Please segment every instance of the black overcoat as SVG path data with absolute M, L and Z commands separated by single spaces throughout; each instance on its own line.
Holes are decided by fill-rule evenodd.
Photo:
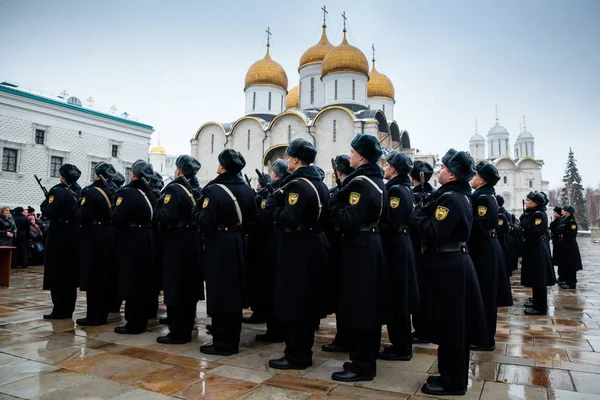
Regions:
M 152 229 L 153 211 L 156 201 L 154 196 L 141 180 L 133 180 L 128 184 L 122 187 L 117 191 L 115 204 L 111 210 L 111 218 L 116 231 L 117 242 L 118 286 L 119 299 L 123 300 L 136 299 L 143 301 L 149 301 L 156 292 L 154 274 L 154 237 Z
M 325 285 L 326 291 L 326 313 L 331 314 L 336 312 L 338 306 L 339 286 L 339 275 L 343 238 L 343 234 L 331 218 L 330 212 L 323 223 L 324 231 L 327 241 L 327 276 Z M 329 189 L 330 196 L 334 195 L 338 190 L 337 186 Z
M 413 228 L 419 230 L 425 241 L 426 249 L 421 267 L 422 289 L 420 306 L 420 335 L 433 343 L 449 345 L 456 343 L 467 343 L 480 346 L 489 346 L 486 322 L 481 294 L 474 266 L 469 254 L 461 251 L 445 252 L 436 252 L 436 246 L 463 243 L 467 242 L 470 234 L 473 218 L 471 204 L 469 196 L 471 191 L 468 182 L 453 181 L 445 184 L 429 197 L 428 203 L 413 212 Z
M 559 226 L 562 222 L 562 217 L 560 217 L 552 220 L 549 225 L 549 229 L 551 234 L 552 248 L 552 255 L 553 265 L 559 266 L 560 262 L 561 253 L 562 247 L 562 242 L 561 244 L 562 239 L 559 232 Z M 560 270 L 559 273 L 560 276 Z
M 413 246 L 410 237 L 410 224 L 414 207 L 414 197 L 410 187 L 410 180 L 408 176 L 401 177 L 397 176 L 386 183 L 387 194 L 389 198 L 386 216 L 381 222 L 381 235 L 388 268 L 388 281 L 390 288 L 392 315 L 396 317 L 406 317 L 418 311 L 419 295 L 418 282 L 416 272 L 416 264 Z
M 322 231 L 321 218 L 325 218 L 326 209 L 329 198 L 328 187 L 320 180 L 320 175 L 313 165 L 300 168 L 281 181 L 281 191 L 267 199 L 264 212 L 272 216 L 280 231 L 275 287 L 274 316 L 284 322 L 301 322 L 316 321 L 326 315 L 325 283 L 327 268 L 326 238 Z
M 507 241 L 509 256 L 508 263 L 511 271 L 516 271 L 518 268 L 520 254 L 521 244 L 520 228 L 517 222 L 512 222 L 512 217 L 508 229 L 508 236 Z
M 101 181 L 97 180 L 82 190 L 80 200 L 76 212 L 76 218 L 80 225 L 79 234 L 80 259 L 79 278 L 79 285 L 81 291 L 94 290 L 116 291 L 117 283 L 116 239 L 110 216 L 110 210 L 114 202 L 114 197 Z
M 509 220 L 506 209 L 504 207 L 500 207 L 498 213 L 498 220 L 496 229 L 498 240 L 501 246 L 504 257 L 504 266 L 506 273 L 508 277 L 512 276 L 512 270 L 510 266 L 510 259 L 508 239 L 509 231 Z
M 577 241 L 577 235 L 578 227 L 575 219 L 572 215 L 564 218 L 559 226 L 558 232 L 561 239 L 559 242 L 560 249 L 559 266 L 560 269 L 566 271 L 578 271 L 583 270 L 581 256 Z
M 50 189 L 48 196 L 40 205 L 41 213 L 51 221 L 47 234 L 44 264 L 44 275 L 43 288 L 47 290 L 55 290 L 61 288 L 76 288 L 78 283 L 79 247 L 79 226 L 75 218 L 75 208 L 82 188 L 76 183 L 69 185 L 75 196 L 67 189 L 67 182 L 61 182 Z
M 162 286 L 164 293 L 164 301 L 167 306 L 179 306 L 196 302 L 204 298 L 204 291 L 202 267 L 202 244 L 201 235 L 196 224 L 192 219 L 192 210 L 196 203 L 193 193 L 188 190 L 183 181 L 184 177 L 180 176 L 169 183 L 162 191 L 162 198 L 156 205 L 154 216 L 154 220 L 160 224 L 160 243 L 154 243 L 161 246 L 159 253 L 162 259 Z M 201 189 L 195 177 L 189 181 L 190 185 L 199 192 Z
M 245 232 L 251 225 L 256 223 L 257 213 L 254 190 L 248 186 L 240 174 L 225 173 L 218 176 L 203 188 L 201 201 L 195 206 L 192 213 L 193 219 L 199 226 L 203 234 L 204 252 L 204 276 L 206 283 L 207 313 L 211 316 L 224 314 L 241 313 L 242 309 L 248 306 L 245 282 L 245 274 L 247 251 Z M 220 185 L 224 186 L 230 190 L 236 199 L 241 215 L 241 222 L 234 202 L 231 197 Z
M 390 297 L 387 267 L 378 225 L 387 205 L 387 195 L 382 178 L 384 173 L 377 164 L 368 164 L 359 167 L 344 179 L 341 190 L 331 197 L 330 202 L 331 217 L 343 234 L 343 239 L 341 253 L 339 290 L 337 315 L 353 329 L 372 330 L 389 321 L 390 313 Z
M 527 287 L 533 287 L 552 286 L 556 284 L 555 272 L 552 263 L 551 255 L 546 236 L 548 231 L 548 225 L 546 211 L 545 207 L 538 206 L 525 211 L 520 217 L 520 226 L 523 239 L 523 243 L 521 251 L 522 259 L 521 284 Z

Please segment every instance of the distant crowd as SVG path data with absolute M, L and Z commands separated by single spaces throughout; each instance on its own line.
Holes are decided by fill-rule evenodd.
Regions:
M 39 213 L 32 207 L 16 207 L 12 210 L 7 205 L 0 208 L 0 246 L 14 246 L 17 248 L 13 253 L 12 264 L 12 268 L 27 268 L 28 265 L 43 265 L 45 248 L 45 238 L 47 234 L 50 223 L 50 221 Z

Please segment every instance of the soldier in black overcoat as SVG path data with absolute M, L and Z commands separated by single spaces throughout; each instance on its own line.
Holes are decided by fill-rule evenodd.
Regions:
M 419 292 L 416 269 L 416 264 L 412 242 L 410 238 L 410 224 L 414 206 L 414 196 L 410 186 L 411 182 L 409 175 L 414 163 L 406 154 L 393 151 L 387 155 L 383 178 L 387 180 L 386 187 L 389 200 L 386 215 L 381 224 L 381 235 L 387 261 L 391 300 L 392 319 L 387 323 L 388 336 L 392 346 L 388 346 L 378 353 L 380 359 L 400 361 L 410 361 L 412 357 L 412 333 L 410 315 L 417 310 L 419 303 Z
M 325 232 L 328 243 L 328 275 L 326 284 L 327 290 L 327 314 L 336 313 L 339 301 L 339 283 L 340 277 L 342 242 L 343 234 L 338 227 L 333 221 L 329 215 L 325 224 Z M 340 317 L 340 315 L 336 314 L 336 334 L 332 343 L 323 344 L 321 347 L 324 352 L 349 352 L 356 347 L 356 338 L 352 333 L 352 329 Z M 335 168 L 335 172 L 341 183 L 355 170 L 350 165 L 350 158 L 346 155 L 339 155 L 334 160 Z M 336 193 L 339 189 L 336 185 L 330 189 L 330 196 Z
M 507 242 L 509 253 L 509 269 L 512 271 L 516 271 L 518 268 L 520 254 L 521 244 L 520 228 L 518 220 L 514 214 L 508 214 L 509 219 L 508 238 Z
M 577 239 L 578 226 L 574 216 L 575 212 L 575 208 L 571 205 L 564 205 L 562 212 L 563 216 L 562 221 L 558 228 L 558 233 L 561 239 L 559 243 L 560 247 L 559 270 L 563 273 L 564 281 L 560 286 L 561 289 L 576 289 L 577 277 L 577 271 L 583 270 L 580 251 L 578 246 Z
M 438 368 L 441 376 L 432 376 L 422 388 L 422 392 L 433 395 L 465 395 L 467 388 L 470 352 L 469 345 L 489 346 L 483 303 L 475 269 L 468 253 L 467 241 L 471 232 L 473 217 L 470 199 L 471 189 L 468 182 L 475 174 L 472 157 L 466 152 L 451 149 L 443 156 L 438 178 L 442 186 L 420 207 L 413 213 L 413 228 L 419 230 L 423 236 L 425 250 L 421 268 L 422 287 L 421 300 L 421 333 L 425 338 L 438 345 Z
M 82 190 L 81 197 L 76 213 L 80 228 L 79 232 L 80 262 L 79 284 L 80 290 L 86 292 L 87 306 L 86 317 L 76 320 L 77 325 L 97 326 L 105 324 L 110 310 L 117 298 L 117 286 L 116 239 L 110 216 L 110 210 L 114 203 L 114 195 L 111 187 L 107 187 L 101 177 L 107 181 L 113 179 L 116 174 L 115 168 L 110 164 L 102 162 L 96 165 L 94 172 L 93 182 Z
M 504 256 L 504 268 L 506 273 L 508 277 L 512 276 L 512 269 L 510 268 L 509 259 L 510 257 L 508 243 L 509 227 L 510 223 L 509 218 L 509 214 L 504 205 L 505 201 L 502 195 L 496 195 L 496 200 L 499 207 L 498 212 L 498 221 L 496 229 L 498 240 L 502 248 Z
M 116 231 L 118 245 L 117 250 L 118 280 L 119 298 L 125 301 L 125 318 L 127 322 L 124 326 L 114 328 L 115 333 L 124 334 L 138 334 L 145 331 L 148 321 L 148 310 L 155 294 L 154 279 L 154 240 L 152 226 L 153 216 L 156 199 L 149 185 L 149 181 L 153 175 L 152 165 L 143 160 L 137 160 L 132 166 L 131 182 L 119 189 L 116 195 L 115 204 L 111 210 L 111 218 Z
M 549 223 L 549 228 L 551 236 L 552 246 L 552 255 L 553 265 L 558 266 L 557 277 L 557 282 L 559 286 L 564 283 L 563 271 L 561 269 L 560 257 L 561 255 L 561 239 L 560 235 L 558 231 L 559 226 L 562 222 L 562 207 L 556 206 L 553 210 L 553 220 Z
M 350 353 L 351 363 L 344 363 L 344 371 L 333 373 L 332 379 L 345 382 L 366 381 L 372 380 L 376 375 L 376 362 L 381 342 L 381 326 L 389 321 L 390 307 L 389 285 L 386 262 L 379 230 L 379 223 L 384 214 L 387 201 L 387 196 L 381 167 L 377 164 L 382 154 L 380 143 L 375 136 L 369 135 L 357 134 L 351 143 L 350 164 L 355 170 L 342 182 L 342 189 L 332 196 L 329 203 L 332 219 L 343 234 L 342 251 L 340 265 L 340 283 L 337 314 L 352 330 L 358 344 Z
M 255 336 L 256 340 L 265 342 L 278 343 L 285 341 L 285 326 L 274 314 L 275 281 L 278 262 L 277 254 L 279 245 L 279 227 L 273 219 L 272 214 L 265 212 L 266 201 L 270 191 L 265 187 L 258 190 L 256 198 L 259 222 L 256 231 L 258 235 L 254 244 L 260 257 L 258 261 L 262 264 L 262 275 L 258 277 L 254 288 L 257 298 L 256 303 L 257 311 L 266 319 L 267 332 Z M 283 179 L 290 175 L 287 169 L 287 162 L 282 159 L 276 159 L 271 166 L 271 180 L 270 185 L 275 191 L 279 188 Z
M 115 176 L 112 180 L 112 181 L 117 187 L 117 189 L 121 187 L 122 187 L 125 182 L 125 178 L 124 175 L 119 172 L 116 172 Z
M 428 163 L 420 160 L 416 160 L 410 173 L 411 182 L 412 182 L 415 201 L 415 205 L 418 206 L 425 201 L 428 196 L 432 194 L 435 190 L 429 182 L 433 174 L 433 167 Z M 419 289 L 421 292 L 420 266 L 422 263 L 423 254 L 422 253 L 422 237 L 418 230 L 411 230 L 410 235 L 414 251 Z M 416 310 L 412 315 L 412 322 L 414 330 L 412 334 L 413 338 L 413 343 L 427 343 L 426 339 L 421 338 L 419 323 L 419 310 Z M 420 183 L 422 178 L 423 184 Z
M 76 183 L 82 172 L 73 164 L 64 164 L 59 168 L 60 178 L 60 183 L 51 188 L 46 199 L 41 204 L 41 210 L 44 216 L 51 221 L 47 236 L 44 265 L 44 274 L 43 289 L 50 290 L 54 308 L 50 314 L 44 315 L 44 319 L 71 319 L 74 310 L 77 296 L 77 280 L 79 260 L 78 245 L 79 238 L 78 233 L 79 227 L 75 218 L 75 209 L 82 188 Z
M 246 183 L 240 172 L 247 163 L 241 153 L 231 149 L 224 149 L 218 157 L 217 177 L 203 188 L 201 201 L 197 203 L 192 212 L 193 219 L 203 233 L 204 253 L 204 272 L 206 284 L 207 313 L 212 319 L 212 327 L 213 343 L 200 346 L 200 352 L 213 355 L 229 355 L 238 353 L 242 319 L 242 309 L 248 306 L 246 290 L 245 274 L 247 251 L 245 232 L 257 219 L 257 213 L 254 190 Z
M 325 313 L 325 283 L 327 263 L 326 239 L 322 229 L 322 225 L 329 194 L 327 186 L 321 181 L 320 174 L 313 165 L 317 152 L 312 143 L 302 139 L 296 139 L 286 148 L 288 171 L 292 173 L 281 181 L 280 189 L 267 199 L 264 211 L 277 224 L 280 233 L 275 287 L 274 316 L 285 324 L 285 343 L 284 358 L 269 360 L 269 367 L 279 369 L 303 369 L 312 365 L 312 346 L 314 342 L 314 330 L 319 320 Z
M 168 308 L 170 334 L 156 338 L 158 343 L 167 344 L 181 344 L 190 342 L 196 314 L 196 307 L 198 300 L 204 299 L 201 258 L 202 246 L 201 236 L 196 222 L 191 220 L 192 210 L 200 196 L 200 187 L 196 175 L 201 166 L 199 161 L 188 155 L 180 155 L 176 161 L 175 178 L 162 190 L 162 198 L 156 205 L 154 219 L 161 227 L 160 254 L 163 259 L 159 262 L 162 267 L 162 286 L 164 293 L 164 301 Z M 189 190 L 188 186 L 194 190 Z
M 494 187 L 501 178 L 495 166 L 490 163 L 481 161 L 476 165 L 476 173 L 471 182 L 471 187 L 475 190 L 471 196 L 473 219 L 471 232 L 468 243 L 468 249 L 477 274 L 485 311 L 489 346 L 484 347 L 472 346 L 471 350 L 482 351 L 495 351 L 495 338 L 497 319 L 497 308 L 513 305 L 509 279 L 506 270 L 504 253 L 497 237 L 497 228 L 499 216 L 499 208 L 496 200 Z
M 526 209 L 520 217 L 520 228 L 523 240 L 522 251 L 521 284 L 526 287 L 531 287 L 533 295 L 531 301 L 526 302 L 525 315 L 547 315 L 547 286 L 552 286 L 556 284 L 556 280 L 549 247 L 547 242 L 548 226 L 546 210 L 547 201 L 541 192 L 531 192 L 527 195 L 526 204 Z
M 155 213 L 152 226 L 154 247 L 155 257 L 154 255 L 153 288 L 153 293 L 152 298 L 148 305 L 148 319 L 154 319 L 158 317 L 160 291 L 162 288 L 162 275 L 163 271 L 162 264 L 162 248 L 161 239 L 162 237 L 160 229 L 161 224 L 156 218 L 156 213 Z M 162 190 L 164 187 L 164 180 L 160 173 L 154 170 L 152 177 L 148 180 L 150 188 L 151 188 L 155 199 L 161 199 L 155 203 L 157 204 L 161 202 Z M 164 319 L 160 318 L 159 323 Z

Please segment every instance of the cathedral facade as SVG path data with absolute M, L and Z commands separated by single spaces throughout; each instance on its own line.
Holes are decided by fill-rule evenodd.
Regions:
M 348 42 L 345 28 L 342 42 L 336 46 L 330 44 L 324 22 L 321 40 L 301 55 L 298 68 L 297 84 L 289 89 L 288 75 L 281 66 L 271 58 L 269 40 L 264 58 L 251 65 L 246 74 L 244 87 L 245 101 L 245 114 L 231 122 L 220 122 L 210 121 L 201 125 L 191 140 L 191 155 L 201 161 L 202 167 L 198 175 L 202 185 L 213 178 L 217 165 L 217 155 L 225 148 L 232 148 L 244 154 L 247 164 L 244 171 L 256 182 L 254 168 L 267 173 L 272 162 L 283 155 L 289 143 L 299 137 L 313 142 L 318 151 L 315 163 L 326 171 L 325 182 L 330 186 L 335 183 L 330 160 L 340 154 L 349 154 L 350 144 L 356 132 L 376 136 L 384 148 L 393 149 L 413 155 L 409 133 L 401 129 L 394 117 L 395 91 L 391 80 L 376 69 L 374 55 L 371 67 L 363 52 Z

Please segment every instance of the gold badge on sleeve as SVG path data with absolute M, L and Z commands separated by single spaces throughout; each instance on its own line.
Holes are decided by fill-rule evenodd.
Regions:
M 54 200 L 54 195 L 50 195 L 48 201 L 50 203 L 52 203 Z
M 209 203 L 209 198 L 205 198 L 203 202 L 202 207 L 203 209 L 207 207 Z
M 171 195 L 170 194 L 166 194 L 164 198 L 164 204 L 168 204 L 171 198 Z
M 80 204 L 83 205 L 84 205 L 86 201 L 86 197 L 82 197 Z
M 288 203 L 293 206 L 294 205 L 296 204 L 299 198 L 299 195 L 296 193 L 289 193 L 288 198 Z
M 577 228 L 578 227 L 574 224 L 572 224 L 571 227 L 572 230 L 576 230 Z
M 349 197 L 349 204 L 351 205 L 355 205 L 359 203 L 360 199 L 360 194 L 356 192 L 352 192 Z
M 536 226 L 537 225 L 540 225 L 542 223 L 542 219 L 538 218 L 536 218 L 534 222 Z
M 449 212 L 449 209 L 445 207 L 441 206 L 438 206 L 435 211 L 435 218 L 440 221 L 445 219 L 447 216 Z
M 505 223 L 504 222 L 502 219 L 498 219 L 498 225 L 501 226 Z
M 397 208 L 400 204 L 400 199 L 397 197 L 391 197 L 390 200 L 390 207 L 393 209 Z
M 263 199 L 261 202 L 261 209 L 265 209 L 266 201 L 266 199 Z
M 122 197 L 118 197 L 116 201 L 116 206 L 118 206 L 122 203 L 123 199 Z
M 478 215 L 481 217 L 485 216 L 487 213 L 487 207 L 483 206 L 479 206 L 478 209 Z

